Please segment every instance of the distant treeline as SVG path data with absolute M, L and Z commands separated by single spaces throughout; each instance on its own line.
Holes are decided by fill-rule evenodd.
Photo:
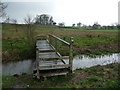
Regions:
M 99 29 L 120 29 L 120 26 L 119 25 L 115 26 L 108 26 L 110 25 L 106 26 L 96 26 L 92 25 L 94 26 L 83 26 L 79 27 L 75 26 L 77 27 L 73 26 L 75 27 L 71 26 L 58 26 L 56 27 L 63 28 L 76 29 L 85 29 L 86 31 L 86 29 L 88 30 L 92 30 L 96 29 L 94 30 Z
M 102 26 L 98 25 L 97 27 L 97 25 L 89 26 L 91 25 L 87 26 L 79 26 L 81 27 L 75 26 L 64 26 L 54 25 L 56 26 L 50 25 L 43 25 L 35 24 L 31 24 L 31 26 L 44 27 L 58 28 L 62 28 L 75 29 L 89 30 L 93 30 L 96 29 L 94 30 L 99 29 L 97 30 L 102 29 L 107 29 L 105 30 L 110 29 L 120 29 L 120 25 L 113 26 L 107 25 L 109 26 Z M 6 23 L 2 23 L 2 25 L 11 25 L 16 26 L 14 25 L 21 26 L 27 26 L 27 24 L 18 24 Z

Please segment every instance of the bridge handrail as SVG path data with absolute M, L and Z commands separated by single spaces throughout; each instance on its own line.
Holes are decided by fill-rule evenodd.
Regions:
M 50 34 L 47 35 L 54 37 L 52 38 L 54 38 L 67 45 L 70 46 L 70 43 L 69 43 L 62 39 L 54 35 Z

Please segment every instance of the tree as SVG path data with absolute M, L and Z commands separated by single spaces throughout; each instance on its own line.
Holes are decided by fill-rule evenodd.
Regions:
M 27 25 L 27 29 L 25 31 L 27 32 L 25 32 L 27 39 L 27 43 L 29 46 L 33 48 L 35 43 L 34 36 L 34 31 L 32 29 L 32 24 L 34 23 L 34 19 L 31 19 L 33 18 L 29 15 L 27 15 L 24 19 L 25 24 Z
M 95 22 L 92 27 L 93 29 L 97 29 L 102 25 L 98 24 L 98 22 Z
M 46 25 L 55 25 L 55 22 L 53 21 L 53 17 L 49 15 L 45 14 L 41 14 L 43 15 L 37 15 L 35 19 L 35 24 Z
M 15 24 L 16 31 L 17 33 L 17 20 L 15 19 L 10 20 L 14 23 L 12 24 Z
M 7 4 L 0 1 L 0 17 L 6 16 L 6 14 L 5 9 L 6 9 L 8 5 Z
M 9 16 L 5 18 L 4 23 L 10 23 L 11 19 Z
M 78 25 L 76 26 L 81 27 L 82 22 L 81 24 L 80 22 L 76 24 Z
M 63 21 L 62 23 L 58 23 L 59 26 L 65 26 L 65 23 Z
M 72 24 L 72 27 L 75 27 L 75 24 Z
M 29 15 L 27 15 L 24 19 L 25 24 L 30 25 L 34 23 L 34 19 L 31 19 L 33 18 Z

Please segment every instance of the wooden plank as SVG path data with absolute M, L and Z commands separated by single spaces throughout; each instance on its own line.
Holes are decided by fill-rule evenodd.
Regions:
M 70 43 L 69 43 L 58 37 L 54 35 L 50 34 L 47 34 L 50 36 L 54 38 L 67 45 L 70 46 Z
M 69 55 L 69 59 L 70 69 L 70 73 L 74 72 L 72 71 L 73 59 L 73 43 L 74 41 L 72 36 L 71 38 L 70 49 L 69 53 L 70 51 Z
M 46 37 L 36 37 L 36 41 L 39 40 L 46 40 L 48 38 Z
M 54 48 L 46 41 L 48 40 L 38 40 L 36 43 L 36 49 L 39 50 L 53 50 Z
M 62 64 L 64 65 L 57 65 L 45 66 L 39 66 L 39 69 L 51 68 L 64 67 L 69 67 L 71 65 L 67 64 Z
M 47 77 L 58 76 L 63 75 L 67 75 L 68 74 L 67 70 L 66 72 L 56 73 L 50 73 L 42 74 L 39 76 Z
M 43 59 L 50 58 L 59 58 L 59 56 L 55 53 L 57 52 L 45 52 L 47 53 L 43 52 L 45 53 L 39 53 L 39 58 Z
M 47 38 L 47 36 L 37 36 L 34 38 Z
M 56 52 L 59 57 L 62 57 L 60 53 L 58 52 Z M 64 60 L 60 60 L 65 64 L 66 64 Z
M 55 50 L 38 50 L 37 49 L 38 53 L 50 52 L 55 52 Z
M 69 56 L 62 56 L 64 57 L 52 58 L 40 58 L 36 60 L 45 61 L 49 61 L 58 60 L 65 59 L 69 59 Z

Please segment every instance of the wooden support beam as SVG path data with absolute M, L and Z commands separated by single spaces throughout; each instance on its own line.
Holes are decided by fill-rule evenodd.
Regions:
M 55 52 L 55 50 L 38 50 L 37 49 L 38 53 L 50 52 Z
M 65 65 L 57 65 L 45 66 L 39 66 L 39 69 L 51 68 L 64 67 L 69 67 L 71 65 L 67 64 L 63 64 Z
M 73 43 L 74 41 L 72 36 L 71 39 L 69 50 L 70 50 L 69 53 L 69 59 L 70 69 L 70 73 L 72 73 L 72 69 L 73 61 Z
M 63 75 L 67 75 L 68 72 L 62 72 L 60 73 L 55 73 L 43 74 L 40 76 L 47 77 L 58 76 Z
M 38 61 L 49 61 L 58 60 L 65 59 L 69 59 L 69 56 L 62 56 L 64 57 L 52 58 L 40 58 L 36 60 Z
M 46 40 L 47 38 L 47 36 L 36 36 L 36 38 L 35 36 L 36 40 Z
M 40 75 L 39 68 L 39 64 L 40 63 L 36 62 L 36 66 L 37 72 L 37 79 L 40 79 Z
M 56 52 L 59 57 L 62 57 L 60 53 L 58 52 Z M 64 60 L 60 60 L 65 64 L 66 64 Z M 68 59 L 69 59 L 69 58 L 68 57 Z

